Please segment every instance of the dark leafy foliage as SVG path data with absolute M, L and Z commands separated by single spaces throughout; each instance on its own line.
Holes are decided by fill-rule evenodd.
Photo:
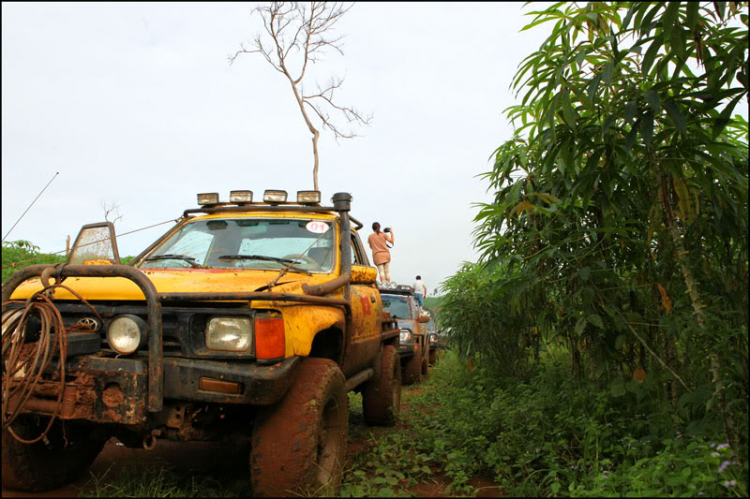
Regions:
M 599 390 L 596 381 L 583 379 L 580 384 L 570 377 L 566 351 L 555 347 L 544 349 L 527 380 L 511 377 L 499 379 L 486 362 L 470 371 L 451 351 L 439 363 L 422 395 L 411 403 L 423 403 L 424 410 L 409 415 L 417 436 L 412 439 L 416 454 L 436 463 L 445 463 L 445 473 L 451 478 L 454 491 L 460 491 L 467 478 L 477 474 L 493 477 L 509 496 L 742 496 L 747 494 L 747 469 L 736 461 L 728 444 L 720 439 L 721 423 L 718 417 L 709 415 L 702 428 L 694 428 L 684 433 L 675 433 L 668 408 L 655 397 L 661 382 L 653 379 L 638 383 L 623 377 L 613 381 L 622 384 L 623 390 Z
M 734 109 L 747 98 L 748 17 L 746 3 L 638 2 L 582 4 L 559 3 L 536 13 L 527 29 L 543 23 L 555 23 L 551 35 L 539 49 L 524 60 L 512 84 L 522 102 L 505 111 L 517 127 L 517 135 L 496 149 L 494 169 L 484 175 L 495 195 L 493 203 L 480 205 L 475 236 L 483 257 L 480 265 L 469 265 L 447 281 L 441 316 L 464 355 L 478 354 L 503 375 L 528 376 L 530 359 L 538 358 L 540 344 L 568 350 L 573 378 L 580 384 L 589 379 L 614 396 L 624 395 L 634 383 L 652 387 L 638 402 L 639 410 L 660 411 L 665 404 L 677 432 L 702 429 L 714 414 L 741 459 L 747 462 L 748 364 L 748 124 Z

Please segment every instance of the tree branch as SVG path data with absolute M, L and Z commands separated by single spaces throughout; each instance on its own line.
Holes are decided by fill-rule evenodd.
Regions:
M 319 161 L 317 148 L 319 133 L 306 110 L 306 104 L 313 110 L 322 127 L 333 133 L 335 139 L 356 137 L 352 130 L 343 130 L 335 123 L 329 114 L 331 110 L 344 117 L 349 124 L 370 125 L 372 115 L 366 117 L 353 107 L 340 105 L 334 100 L 336 90 L 341 87 L 344 80 L 333 77 L 323 90 L 319 85 L 317 93 L 305 96 L 302 86 L 309 64 L 319 62 L 329 49 L 343 55 L 342 44 L 345 35 L 333 35 L 335 24 L 351 9 L 352 5 L 346 6 L 341 2 L 312 2 L 308 5 L 296 2 L 274 2 L 254 8 L 252 13 L 260 15 L 265 33 L 270 40 L 264 44 L 262 32 L 257 34 L 250 49 L 240 44 L 240 49 L 228 58 L 231 65 L 241 54 L 258 53 L 277 71 L 283 74 L 289 82 L 305 123 L 313 136 L 314 173 L 313 178 L 316 191 L 318 187 L 317 177 Z

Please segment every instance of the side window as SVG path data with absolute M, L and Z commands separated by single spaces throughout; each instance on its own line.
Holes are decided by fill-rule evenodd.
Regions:
M 351 260 L 353 264 L 361 265 L 361 258 L 359 257 L 354 236 L 352 236 L 351 247 Z
M 351 247 L 352 255 L 352 260 L 353 264 L 359 265 L 370 266 L 370 264 L 361 242 L 357 233 L 352 233 Z

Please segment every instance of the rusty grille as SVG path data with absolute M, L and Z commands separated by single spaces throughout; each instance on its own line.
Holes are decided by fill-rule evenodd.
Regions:
M 236 353 L 210 352 L 205 347 L 203 332 L 207 318 L 214 315 L 228 315 L 253 316 L 253 311 L 238 309 L 234 306 L 223 308 L 185 307 L 162 307 L 163 335 L 163 356 L 195 358 L 238 358 L 244 355 Z M 103 318 L 105 323 L 99 330 L 102 340 L 102 350 L 107 351 L 111 350 L 106 339 L 106 331 L 109 324 L 115 317 L 124 314 L 132 314 L 147 320 L 147 307 L 143 305 L 125 305 L 109 303 L 92 303 Z M 57 302 L 58 307 L 63 317 L 66 326 L 72 326 L 90 317 L 91 313 L 87 308 L 77 303 L 68 304 Z M 140 350 L 144 353 L 149 349 L 147 345 Z M 243 357 L 253 357 L 247 353 Z

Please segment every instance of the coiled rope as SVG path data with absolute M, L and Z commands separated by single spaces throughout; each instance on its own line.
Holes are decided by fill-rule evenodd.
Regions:
M 62 288 L 74 295 L 92 311 L 101 325 L 105 324 L 97 311 L 75 291 L 62 284 L 59 277 L 55 284 L 48 285 L 46 280 L 42 278 L 45 288 L 35 293 L 25 301 L 9 301 L 2 304 L 2 308 L 6 310 L 2 315 L 2 430 L 7 430 L 12 437 L 23 444 L 32 444 L 44 439 L 50 430 L 60 411 L 62 405 L 66 378 L 65 363 L 67 355 L 67 333 L 80 328 L 75 326 L 66 330 L 61 314 L 54 305 L 50 297 L 55 289 Z M 11 425 L 23 411 L 28 400 L 33 394 L 38 383 L 49 366 L 55 354 L 59 356 L 59 391 L 55 408 L 44 431 L 37 437 L 31 440 L 22 439 L 13 430 Z M 28 322 L 31 316 L 37 316 L 41 324 L 38 338 L 32 340 L 27 334 Z M 15 307 L 8 310 L 9 305 L 21 305 L 24 307 Z

